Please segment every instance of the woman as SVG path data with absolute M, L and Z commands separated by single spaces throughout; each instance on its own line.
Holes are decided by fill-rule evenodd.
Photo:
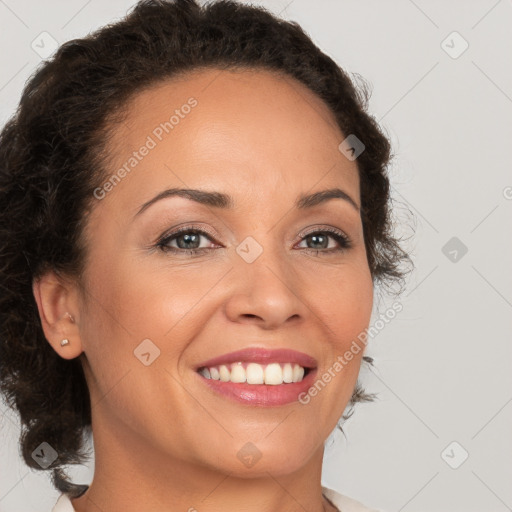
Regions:
M 402 265 L 408 258 L 391 231 L 388 167 L 390 143 L 365 109 L 365 97 L 335 63 L 320 51 L 297 25 L 280 20 L 263 9 L 221 0 L 203 8 L 192 0 L 170 2 L 143 1 L 125 18 L 83 39 L 67 42 L 28 82 L 16 114 L 2 130 L 0 142 L 1 244 L 1 388 L 10 406 L 18 410 L 24 428 L 20 441 L 24 460 L 30 467 L 51 471 L 54 486 L 62 493 L 53 511 L 258 510 L 365 511 L 365 506 L 320 484 L 324 443 L 348 407 L 369 398 L 357 384 L 376 283 L 393 284 L 403 279 Z M 85 461 L 85 436 L 94 434 L 95 474 L 90 486 L 70 483 L 61 467 Z

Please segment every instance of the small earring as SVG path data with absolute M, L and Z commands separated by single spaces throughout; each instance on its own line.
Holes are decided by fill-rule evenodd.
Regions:
M 68 339 L 64 339 L 60 341 L 61 346 L 69 345 L 68 344 L 70 343 Z

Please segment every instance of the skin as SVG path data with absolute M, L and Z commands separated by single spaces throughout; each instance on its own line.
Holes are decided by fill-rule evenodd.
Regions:
M 104 198 L 95 202 L 85 229 L 88 251 L 87 267 L 80 282 L 48 271 L 33 287 L 46 338 L 61 358 L 81 357 L 91 395 L 96 474 L 86 495 L 72 501 L 76 512 L 163 510 L 233 511 L 258 512 L 334 510 L 321 493 L 322 446 L 346 408 L 358 376 L 363 350 L 305 406 L 298 402 L 278 407 L 257 407 L 233 402 L 209 390 L 192 368 L 203 360 L 246 347 L 291 348 L 316 357 L 320 377 L 369 324 L 373 300 L 373 286 L 366 256 L 360 212 L 346 200 L 334 198 L 306 211 L 293 207 L 298 195 L 338 187 L 361 206 L 357 165 L 337 150 L 343 136 L 327 106 L 312 92 L 294 79 L 261 70 L 227 71 L 208 69 L 153 85 L 130 100 L 126 121 L 113 129 L 109 147 L 112 161 L 107 178 L 141 147 L 154 129 L 193 96 L 199 103 Z M 200 247 L 210 248 L 197 256 L 154 249 L 159 237 L 173 228 L 191 222 L 216 234 L 211 240 L 201 236 Z M 182 197 L 164 198 L 135 217 L 142 204 L 171 186 L 229 193 L 235 203 L 232 211 L 203 205 Z M 315 245 L 308 233 L 317 233 L 330 226 L 348 235 L 353 247 L 327 254 L 328 248 L 341 248 L 336 240 L 328 237 L 328 246 Z M 160 355 L 147 367 L 133 354 L 137 346 L 148 338 L 160 349 Z M 264 249 L 255 262 L 247 263 L 235 249 L 249 235 Z M 250 469 L 241 463 L 236 453 L 249 441 L 261 452 L 261 459 Z M 62 337 L 71 340 L 68 346 L 59 346 Z M 169 242 L 176 249 L 183 238 Z

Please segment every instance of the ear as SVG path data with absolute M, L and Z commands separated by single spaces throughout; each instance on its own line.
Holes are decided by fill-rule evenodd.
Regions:
M 72 359 L 79 356 L 83 350 L 78 326 L 80 321 L 79 314 L 78 287 L 72 280 L 66 279 L 53 271 L 49 271 L 41 277 L 33 281 L 33 292 L 37 305 L 42 326 L 46 339 L 57 353 L 65 359 Z M 69 343 L 63 346 L 61 344 L 62 339 L 68 339 Z

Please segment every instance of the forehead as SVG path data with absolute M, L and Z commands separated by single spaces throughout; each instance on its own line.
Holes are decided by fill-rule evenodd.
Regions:
M 217 189 L 228 188 L 244 191 L 245 186 L 256 194 L 258 189 L 284 185 L 296 196 L 296 191 L 306 192 L 322 179 L 322 188 L 342 184 L 351 191 L 355 201 L 359 198 L 359 183 L 356 163 L 348 160 L 340 153 L 338 146 L 345 137 L 339 128 L 332 113 L 325 103 L 304 85 L 290 77 L 264 70 L 237 70 L 201 69 L 159 83 L 140 92 L 126 105 L 126 120 L 112 131 L 109 176 L 134 157 L 138 160 L 117 189 L 127 195 L 127 201 L 146 197 L 166 186 L 204 186 Z M 132 155 L 145 147 L 144 157 Z

